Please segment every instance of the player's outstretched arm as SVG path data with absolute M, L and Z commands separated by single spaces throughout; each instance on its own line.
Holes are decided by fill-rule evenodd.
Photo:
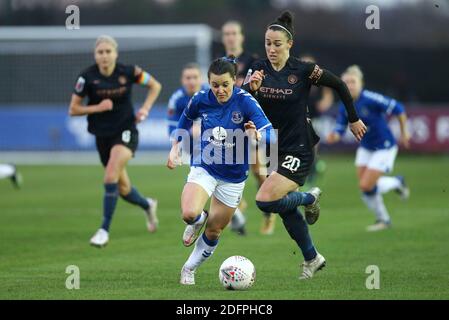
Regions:
M 144 120 L 148 117 L 148 114 L 153 106 L 159 95 L 162 89 L 162 85 L 152 76 L 151 76 L 146 72 L 141 69 L 142 68 L 135 66 L 135 73 L 138 78 L 137 83 L 147 87 L 149 91 L 145 101 L 142 106 L 138 111 L 136 115 L 136 122 L 138 123 Z
M 407 117 L 404 105 L 398 101 L 389 97 L 378 94 L 372 94 L 371 96 L 373 100 L 375 106 L 384 113 L 388 115 L 392 115 L 398 118 L 400 126 L 400 131 L 401 135 L 399 141 L 399 143 L 407 149 L 409 148 L 409 144 L 410 136 L 408 129 L 407 122 Z
M 99 104 L 86 106 L 85 107 L 82 103 L 83 98 L 75 94 L 72 94 L 71 100 L 69 108 L 69 116 L 80 116 L 87 115 L 95 113 L 100 113 L 112 110 L 113 108 L 113 104 L 112 100 L 108 99 L 102 100 Z
M 356 112 L 351 95 L 346 85 L 343 81 L 328 70 L 323 70 L 321 76 L 316 82 L 317 85 L 323 85 L 332 88 L 336 90 L 345 107 L 348 117 L 350 130 L 359 142 L 361 140 L 366 132 L 366 127 L 362 121 L 359 118 Z
M 400 138 L 400 142 L 407 150 L 410 146 L 410 134 L 407 125 L 407 116 L 405 112 L 403 112 L 397 116 L 399 121 L 401 134 Z
M 167 167 L 172 170 L 176 168 L 176 166 L 180 165 L 182 164 L 181 157 L 179 153 L 179 142 L 177 141 L 173 141 L 172 148 L 171 148 L 167 162 Z

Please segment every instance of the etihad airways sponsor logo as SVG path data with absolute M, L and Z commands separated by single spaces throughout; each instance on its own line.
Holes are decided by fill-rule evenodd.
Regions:
M 293 90 L 291 89 L 272 88 L 268 87 L 262 87 L 258 90 L 262 93 L 272 94 L 289 95 L 293 94 Z

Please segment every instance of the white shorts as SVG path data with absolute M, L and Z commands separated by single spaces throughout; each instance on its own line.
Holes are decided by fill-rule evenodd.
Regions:
M 359 167 L 363 166 L 368 168 L 386 173 L 392 172 L 394 166 L 394 162 L 398 152 L 398 147 L 396 146 L 390 147 L 392 148 L 374 151 L 361 147 L 357 148 L 355 164 L 358 168 Z
M 191 167 L 190 172 L 186 182 L 195 183 L 201 186 L 207 193 L 209 197 L 213 195 L 221 202 L 227 206 L 233 208 L 237 208 L 240 203 L 245 185 L 245 181 L 238 183 L 232 183 L 218 180 L 209 174 L 204 168 L 200 167 Z

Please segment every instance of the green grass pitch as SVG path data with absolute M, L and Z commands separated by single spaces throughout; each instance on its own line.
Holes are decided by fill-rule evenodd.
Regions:
M 198 270 L 195 287 L 183 287 L 178 284 L 180 269 L 192 249 L 183 247 L 181 240 L 184 225 L 180 218 L 179 201 L 188 166 L 171 171 L 162 166 L 129 166 L 129 172 L 133 183 L 144 195 L 158 197 L 160 228 L 156 234 L 147 234 L 142 211 L 120 200 L 112 223 L 110 244 L 104 249 L 89 247 L 89 239 L 98 227 L 101 219 L 102 187 L 102 170 L 101 166 L 20 166 L 25 179 L 24 189 L 15 191 L 7 180 L 0 180 L 0 299 L 449 299 L 449 157 L 400 156 L 396 163 L 395 173 L 405 174 L 412 192 L 410 201 L 402 202 L 395 193 L 385 195 L 385 201 L 393 218 L 393 228 L 379 233 L 368 234 L 364 228 L 375 219 L 364 206 L 359 195 L 352 156 L 323 156 L 327 163 L 327 171 L 318 183 L 323 190 L 321 218 L 310 230 L 317 248 L 327 258 L 327 266 L 310 281 L 298 281 L 299 267 L 303 257 L 284 229 L 281 220 L 277 219 L 275 234 L 271 236 L 259 235 L 261 215 L 255 207 L 254 198 L 256 189 L 254 179 L 249 179 L 244 193 L 249 205 L 247 212 L 249 234 L 245 239 L 225 230 L 215 254 Z M 257 275 L 254 287 L 245 292 L 225 291 L 218 282 L 218 269 L 222 261 L 230 255 L 245 255 L 256 265 Z M 68 290 L 65 286 L 67 265 L 77 265 L 80 269 L 80 290 Z M 380 290 L 368 290 L 365 286 L 368 265 L 377 265 L 380 270 Z

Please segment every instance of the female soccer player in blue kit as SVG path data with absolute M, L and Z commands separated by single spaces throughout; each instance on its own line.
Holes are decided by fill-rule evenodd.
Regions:
M 355 102 L 356 108 L 363 121 L 367 124 L 368 130 L 357 151 L 355 163 L 359 180 L 359 186 L 363 194 L 362 198 L 369 209 L 375 213 L 376 217 L 375 224 L 368 226 L 366 231 L 379 231 L 390 227 L 391 220 L 382 198 L 382 194 L 394 190 L 404 199 L 408 198 L 410 192 L 402 176 L 385 176 L 384 173 L 389 173 L 393 170 L 394 162 L 398 152 L 397 144 L 387 123 L 386 116 L 393 115 L 399 119 L 401 134 L 400 140 L 404 147 L 409 148 L 409 134 L 407 128 L 407 118 L 404 107 L 400 102 L 382 95 L 363 88 L 363 74 L 359 67 L 355 65 L 348 67 L 341 77 L 346 84 Z M 348 119 L 341 105 L 335 130 L 327 138 L 327 143 L 332 144 L 338 142 L 346 130 Z
M 181 75 L 181 82 L 182 86 L 175 91 L 171 96 L 168 103 L 167 113 L 168 127 L 168 132 L 171 140 L 172 133 L 174 132 L 183 113 L 190 100 L 195 93 L 201 90 L 207 90 L 208 88 L 207 84 L 202 84 L 202 80 L 200 67 L 195 63 L 188 63 L 183 68 Z M 194 126 L 192 135 L 195 136 L 196 129 Z
M 217 59 L 212 62 L 208 71 L 210 89 L 201 91 L 194 95 L 184 112 L 178 124 L 177 135 L 181 136 L 181 130 L 187 131 L 191 128 L 193 120 L 201 117 L 201 151 L 199 155 L 194 155 L 191 165 L 191 169 L 181 197 L 182 217 L 187 225 L 183 237 L 184 246 L 190 246 L 196 241 L 195 247 L 182 269 L 180 283 L 186 285 L 195 285 L 195 271 L 215 250 L 222 231 L 229 223 L 236 209 L 240 202 L 249 169 L 248 158 L 248 142 L 244 135 L 246 134 L 252 139 L 260 139 L 263 131 L 266 138 L 270 142 L 269 129 L 273 127 L 257 102 L 249 93 L 235 86 L 237 69 L 235 59 L 231 57 Z M 179 163 L 179 136 L 173 143 L 167 165 L 171 170 Z M 209 198 L 212 196 L 209 213 L 202 211 Z M 199 236 L 203 225 L 207 225 L 204 232 Z M 238 134 L 243 134 L 244 139 L 239 139 Z M 272 136 L 271 141 L 276 139 Z
M 167 117 L 170 140 L 173 139 L 172 134 L 177 127 L 179 120 L 193 95 L 200 90 L 206 90 L 209 88 L 207 84 L 202 84 L 201 71 L 199 65 L 192 63 L 187 63 L 182 70 L 181 79 L 182 87 L 176 90 L 169 99 Z M 247 205 L 243 198 L 239 206 L 236 210 L 231 221 L 231 230 L 241 235 L 245 235 L 245 218 L 243 214 L 244 209 Z M 200 135 L 200 126 L 198 121 L 193 124 L 191 131 L 191 138 L 189 142 L 190 153 L 193 154 L 193 140 Z

